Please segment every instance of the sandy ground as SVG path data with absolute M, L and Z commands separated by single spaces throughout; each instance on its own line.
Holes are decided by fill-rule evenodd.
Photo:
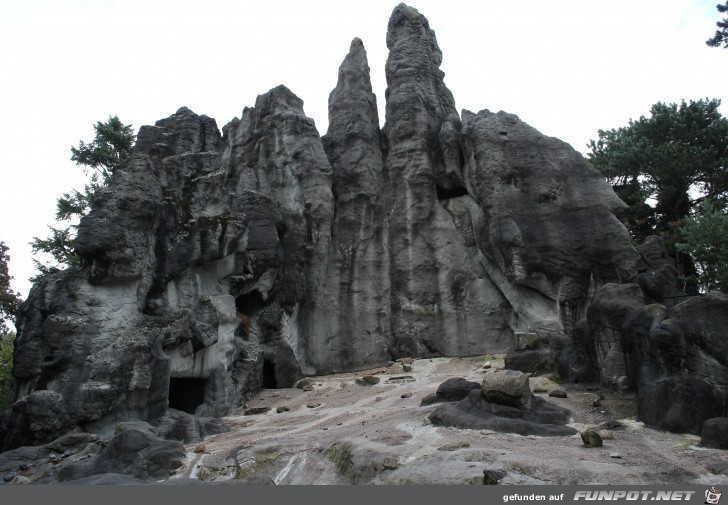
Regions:
M 214 480 L 242 479 L 246 482 L 273 482 L 277 484 L 339 484 L 343 483 L 406 484 L 482 484 L 484 471 L 497 478 L 501 484 L 728 484 L 728 454 L 724 451 L 701 448 L 698 436 L 667 433 L 648 429 L 636 420 L 636 397 L 593 388 L 559 385 L 542 376 L 531 378 L 531 390 L 552 402 L 573 410 L 572 426 L 579 431 L 611 420 L 621 420 L 623 426 L 609 431 L 614 435 L 599 448 L 585 448 L 578 434 L 570 437 L 538 437 L 431 426 L 427 418 L 437 405 L 419 407 L 422 398 L 434 392 L 447 378 L 458 377 L 480 382 L 485 374 L 503 368 L 502 360 L 494 358 L 492 369 L 483 369 L 484 358 L 442 358 L 414 360 L 411 371 L 403 372 L 401 364 L 369 371 L 310 378 L 314 390 L 306 391 L 296 388 L 264 390 L 249 401 L 247 407 L 271 407 L 266 413 L 243 416 L 243 409 L 224 419 L 231 431 L 188 446 L 188 463 L 177 476 Z M 381 378 L 377 385 L 360 385 L 354 381 L 369 373 Z M 547 393 L 557 386 L 567 390 L 568 398 L 550 398 Z M 593 404 L 601 396 L 601 406 Z

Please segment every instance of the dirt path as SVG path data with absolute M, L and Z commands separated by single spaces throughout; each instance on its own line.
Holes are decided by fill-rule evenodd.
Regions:
M 568 437 L 537 437 L 430 426 L 427 418 L 437 405 L 419 406 L 422 399 L 448 378 L 459 377 L 480 382 L 484 374 L 494 370 L 483 370 L 483 358 L 440 358 L 415 360 L 410 371 L 404 372 L 401 365 L 364 372 L 310 378 L 314 391 L 293 388 L 262 391 L 249 402 L 247 407 L 271 407 L 267 412 L 256 415 L 235 414 L 224 419 L 231 431 L 205 439 L 203 455 L 194 453 L 195 444 L 188 446 L 189 462 L 180 475 L 221 481 L 232 478 L 273 480 L 276 484 L 407 483 L 482 484 L 484 470 L 500 478 L 500 483 L 607 484 L 728 483 L 728 455 L 723 451 L 699 448 L 699 437 L 653 431 L 634 421 L 637 398 L 601 391 L 565 387 L 568 398 L 550 398 L 547 393 L 558 385 L 543 377 L 531 378 L 531 388 L 553 403 L 572 409 L 572 426 L 580 430 L 611 420 L 622 420 L 623 427 L 612 430 L 613 438 L 605 440 L 603 448 L 584 448 L 579 435 Z M 381 381 L 374 385 L 359 385 L 354 380 L 365 374 L 375 374 Z M 493 360 L 493 369 L 502 368 L 502 360 Z M 600 406 L 593 404 L 601 394 Z

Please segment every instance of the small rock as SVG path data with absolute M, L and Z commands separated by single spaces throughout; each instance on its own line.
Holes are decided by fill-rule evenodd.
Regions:
M 19 470 L 24 471 L 28 470 L 30 467 L 30 465 L 26 463 L 21 463 L 19 466 Z
M 492 368 L 492 364 L 491 361 L 486 361 L 483 366 L 482 368 L 487 369 L 488 369 Z
M 306 405 L 309 408 L 313 409 L 318 407 L 321 406 L 321 403 L 317 402 L 311 402 Z
M 54 453 L 50 453 L 49 456 L 49 460 L 52 462 L 54 462 L 58 460 L 58 456 Z
M 310 392 L 308 391 L 313 391 L 314 389 L 313 385 L 304 385 L 301 389 L 304 391 Z
M 567 393 L 561 388 L 555 388 L 549 393 L 549 397 L 563 398 L 567 398 Z
M 487 469 L 482 471 L 484 475 L 483 480 L 483 485 L 498 485 L 500 480 L 506 476 L 506 472 L 503 470 L 495 470 Z
M 204 453 L 206 450 L 206 445 L 204 444 L 197 444 L 194 449 L 194 453 Z
M 380 401 L 384 400 L 384 397 L 378 396 L 376 398 L 375 396 L 375 401 Z
M 410 392 L 408 392 L 401 395 L 401 398 L 404 399 L 412 397 L 412 393 Z
M 362 377 L 355 380 L 355 383 L 359 385 L 372 385 L 376 384 L 380 382 L 380 378 L 372 375 L 367 375 Z
M 585 447 L 593 448 L 594 447 L 599 447 L 603 446 L 603 441 L 600 435 L 595 431 L 591 430 L 587 430 L 581 433 L 581 437 Z
M 276 412 L 278 413 L 289 412 L 290 410 L 291 409 L 287 406 L 279 406 L 276 408 Z
M 260 407 L 253 407 L 245 409 L 244 414 L 244 415 L 248 416 L 249 415 L 255 415 L 262 414 L 271 410 L 271 406 L 262 406 Z
M 619 453 L 615 452 L 613 452 L 609 454 L 610 458 L 619 459 L 623 458 L 622 457 Z
M 608 430 L 601 430 L 597 432 L 599 433 L 599 434 L 603 440 L 610 440 L 614 439 L 614 436 L 612 432 Z
M 301 379 L 294 384 L 294 386 L 300 389 L 305 389 L 303 388 L 308 387 L 312 386 L 312 384 L 310 380 L 305 378 Z
M 406 372 L 411 372 L 412 370 L 412 365 L 407 363 L 403 363 L 402 365 L 403 367 L 403 371 Z

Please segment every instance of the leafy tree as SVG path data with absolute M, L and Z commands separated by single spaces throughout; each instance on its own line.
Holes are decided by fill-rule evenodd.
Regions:
M 718 290 L 728 294 L 728 216 L 725 211 L 713 202 L 706 200 L 700 206 L 699 212 L 686 219 L 681 229 L 681 242 L 676 244 L 677 249 L 688 254 L 694 259 L 697 270 L 696 279 L 701 291 Z
M 722 43 L 724 48 L 728 48 L 728 16 L 716 23 L 718 29 L 715 34 L 714 37 L 706 41 L 706 44 L 711 47 L 720 47 Z M 716 5 L 717 10 L 721 13 L 725 13 L 728 12 L 728 0 L 726 3 Z
M 599 140 L 590 142 L 590 159 L 612 185 L 616 192 L 629 206 L 629 228 L 634 241 L 641 242 L 649 234 L 668 234 L 704 200 L 724 201 L 728 196 L 728 120 L 719 113 L 720 99 L 704 100 L 667 104 L 659 102 L 652 106 L 650 117 L 640 117 L 637 121 L 630 120 L 628 126 L 607 131 L 599 130 Z
M 123 124 L 116 115 L 104 123 L 98 121 L 94 126 L 95 138 L 90 144 L 80 141 L 78 147 L 71 147 L 71 159 L 79 166 L 83 166 L 86 173 L 90 173 L 90 182 L 86 184 L 82 192 L 77 190 L 62 195 L 57 202 L 56 219 L 64 221 L 77 222 L 91 210 L 94 196 L 99 189 L 106 185 L 115 167 L 128 157 L 133 147 L 134 137 L 132 126 Z M 40 274 L 30 279 L 34 283 L 51 274 L 79 264 L 79 259 L 74 253 L 75 229 L 78 225 L 72 223 L 66 228 L 56 228 L 49 226 L 51 233 L 50 237 L 42 239 L 35 236 L 31 244 L 33 253 L 48 253 L 56 263 L 47 262 L 44 264 L 36 259 L 32 259 Z
M 10 333 L 5 335 L 0 340 L 0 413 L 11 406 L 11 397 L 12 393 L 11 389 L 12 381 L 13 351 L 14 347 L 15 333 Z
M 0 240 L 0 343 L 3 334 L 7 333 L 8 329 L 6 322 L 10 319 L 14 319 L 16 313 L 22 301 L 20 294 L 11 290 L 10 285 L 10 281 L 13 277 L 9 275 L 8 263 L 10 258 L 7 253 L 8 247 Z

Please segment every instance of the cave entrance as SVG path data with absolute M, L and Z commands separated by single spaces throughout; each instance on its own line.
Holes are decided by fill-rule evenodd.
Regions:
M 197 407 L 204 403 L 204 394 L 206 383 L 206 379 L 198 378 L 170 378 L 168 402 L 168 407 L 191 414 L 194 414 Z
M 265 303 L 262 296 L 258 290 L 254 290 L 248 293 L 238 296 L 235 301 L 237 313 L 238 312 L 249 317 L 258 309 L 263 307 Z
M 275 364 L 271 361 L 267 359 L 264 359 L 263 366 L 262 388 L 267 389 L 274 389 L 278 388 L 277 380 L 275 373 Z
M 460 186 L 452 188 L 447 188 L 436 185 L 436 191 L 438 200 L 446 200 L 463 196 L 468 194 L 467 188 Z

